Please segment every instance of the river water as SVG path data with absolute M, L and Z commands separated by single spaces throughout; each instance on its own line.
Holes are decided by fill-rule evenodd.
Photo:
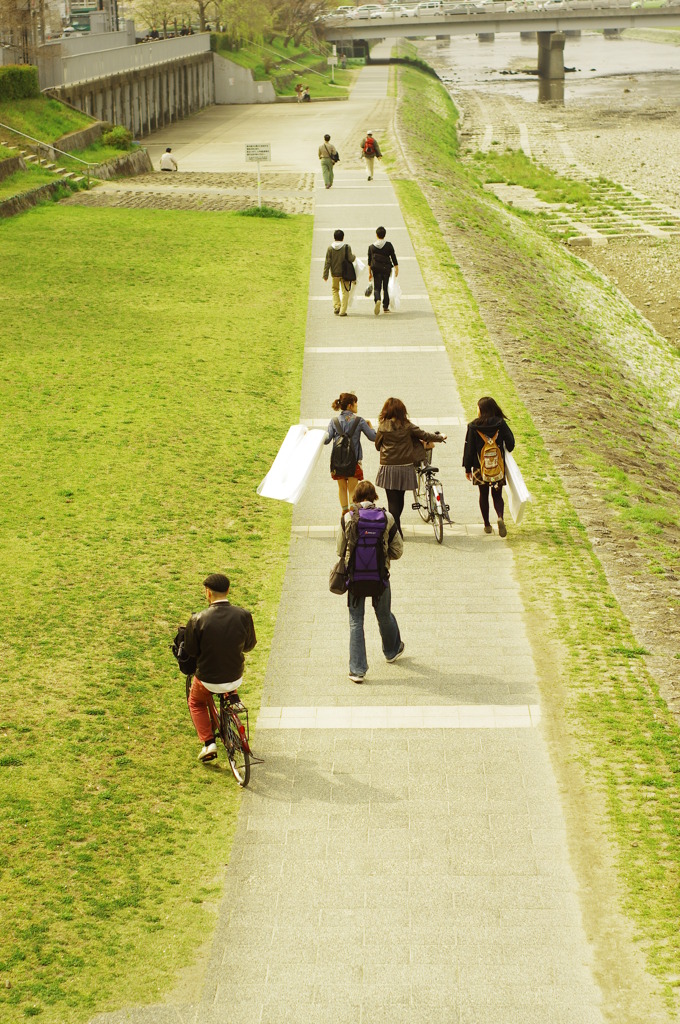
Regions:
M 559 87 L 541 98 L 563 101 L 567 105 L 593 102 L 604 105 L 625 101 L 629 106 L 648 105 L 657 100 L 665 105 L 680 104 L 680 47 L 671 44 L 629 39 L 622 37 L 605 39 L 601 33 L 566 38 L 564 56 L 566 72 L 563 90 Z M 496 35 L 494 42 L 480 42 L 475 35 L 453 37 L 449 40 L 427 40 L 421 50 L 423 57 L 432 63 L 454 90 L 468 89 L 515 97 L 531 102 L 539 101 L 539 85 L 536 75 L 527 74 L 524 69 L 537 68 L 537 41 L 523 39 L 517 34 Z

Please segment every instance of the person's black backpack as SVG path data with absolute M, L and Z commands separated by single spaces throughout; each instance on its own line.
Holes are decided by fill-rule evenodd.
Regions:
M 338 476 L 343 477 L 353 477 L 355 472 L 357 463 L 357 456 L 352 441 L 353 436 L 360 424 L 360 417 L 355 416 L 347 433 L 342 433 L 342 422 L 338 416 L 333 421 L 338 435 L 333 440 L 330 461 L 330 470 Z
M 356 270 L 353 262 L 348 259 L 348 252 L 349 246 L 345 245 L 345 254 L 343 258 L 341 269 L 341 277 L 344 282 L 351 283 L 356 281 Z
M 183 675 L 188 676 L 193 676 L 196 670 L 197 664 L 196 658 L 186 652 L 185 645 L 185 639 L 186 627 L 180 625 L 171 648 L 172 653 L 176 660 L 179 668 Z

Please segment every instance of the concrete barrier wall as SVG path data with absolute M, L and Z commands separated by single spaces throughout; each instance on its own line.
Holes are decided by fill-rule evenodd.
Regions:
M 99 120 L 126 126 L 138 138 L 214 103 L 215 93 L 213 54 L 208 50 L 192 57 L 106 76 L 87 82 L 74 83 L 50 90 L 51 94 Z
M 87 81 L 137 69 L 151 68 L 168 62 L 191 58 L 201 54 L 210 54 L 210 35 L 206 33 L 127 46 L 127 33 L 103 33 L 92 37 L 56 41 L 40 47 L 38 53 L 39 76 L 41 89 L 53 88 L 74 83 Z M 87 44 L 87 50 L 72 48 L 75 42 Z
M 119 176 L 132 176 L 154 170 L 146 149 L 136 149 L 131 152 L 112 161 L 98 165 L 90 169 L 90 173 L 97 178 L 107 180 Z
M 254 80 L 251 71 L 217 54 L 213 54 L 214 65 L 215 99 L 215 104 L 236 104 L 271 103 L 276 101 L 276 96 L 272 82 L 258 82 Z
M 102 132 L 102 124 L 98 122 L 86 128 L 72 132 L 65 135 L 54 141 L 53 145 L 57 149 L 63 152 L 70 152 L 80 149 L 84 149 L 96 142 L 101 138 Z

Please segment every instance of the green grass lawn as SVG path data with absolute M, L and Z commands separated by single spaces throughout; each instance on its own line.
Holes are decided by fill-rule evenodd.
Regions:
M 309 86 L 311 95 L 315 97 L 346 96 L 356 77 L 358 71 L 352 68 L 342 71 L 336 67 L 333 84 L 327 61 L 328 52 L 311 48 L 305 44 L 295 46 L 292 42 L 286 47 L 279 38 L 270 42 L 262 43 L 247 41 L 237 50 L 217 48 L 221 56 L 251 70 L 255 80 L 271 80 L 277 95 L 294 95 L 296 82 Z M 218 48 L 221 40 L 227 38 L 218 36 Z
M 397 192 L 451 359 L 465 408 L 471 417 L 480 394 L 494 394 L 509 414 L 518 441 L 517 456 L 534 499 L 524 525 L 510 534 L 525 603 L 532 620 L 540 622 L 540 654 L 544 662 L 542 693 L 555 759 L 565 773 L 582 766 L 577 783 L 597 801 L 595 828 L 606 831 L 600 845 L 614 843 L 624 906 L 635 923 L 638 947 L 661 982 L 673 1020 L 677 1019 L 680 966 L 680 776 L 680 731 L 645 664 L 645 656 L 610 589 L 602 567 L 560 479 L 544 436 L 553 425 L 531 419 L 532 379 L 514 380 L 520 365 L 563 396 L 560 448 L 569 445 L 570 458 L 595 474 L 613 516 L 618 514 L 643 553 L 638 578 L 643 587 L 645 567 L 677 567 L 678 549 L 662 551 L 663 532 L 670 521 L 677 521 L 678 457 L 675 448 L 658 476 L 649 472 L 649 448 L 676 416 L 662 374 L 652 395 L 630 361 L 639 349 L 655 366 L 659 351 L 672 361 L 666 347 L 615 292 L 529 221 L 508 215 L 484 193 L 473 168 L 461 162 L 455 128 L 457 110 L 440 84 L 413 70 L 399 70 L 399 130 L 413 161 L 428 159 L 415 178 L 396 182 Z M 447 241 L 461 241 L 480 259 L 479 267 L 503 313 L 503 328 L 513 340 L 508 363 L 481 316 L 474 297 Z M 573 378 L 593 401 L 593 415 L 573 414 Z M 579 834 L 587 830 L 590 801 L 585 799 L 572 824 Z M 640 452 L 640 472 L 617 467 L 623 447 L 629 460 Z M 604 430 L 600 413 L 613 409 L 618 417 L 619 431 Z M 417 181 L 430 194 L 438 185 L 437 219 Z M 606 935 L 599 934 L 606 956 L 613 956 Z M 618 358 L 612 340 L 627 339 Z M 677 614 L 677 606 L 669 595 L 669 615 Z
M 218 768 L 197 763 L 199 745 L 188 716 L 182 679 L 168 650 L 177 625 L 205 604 L 200 582 L 209 571 L 225 570 L 232 579 L 232 600 L 253 609 L 259 644 L 248 660 L 244 698 L 256 710 L 287 556 L 291 508 L 258 499 L 256 490 L 290 424 L 298 419 L 312 220 L 307 217 L 261 220 L 225 213 L 102 210 L 50 206 L 0 224 L 3 269 L 0 299 L 2 343 L 0 460 L 5 498 L 0 509 L 0 597 L 4 621 L 0 775 L 0 1019 L 13 1023 L 34 1015 L 55 1024 L 84 1021 L 96 1012 L 130 1003 L 157 1001 L 210 933 L 239 802 L 237 787 L 221 758 Z
M 56 100 L 42 96 L 34 98 L 0 102 L 0 122 L 41 141 L 53 142 L 64 134 L 87 127 L 93 123 L 93 119 L 85 114 L 67 107 Z M 0 135 L 6 134 L 8 142 L 11 138 L 11 133 L 5 133 L 0 127 Z

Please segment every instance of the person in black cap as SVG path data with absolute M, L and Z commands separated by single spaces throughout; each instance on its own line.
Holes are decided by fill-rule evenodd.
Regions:
M 230 604 L 228 600 L 230 582 L 226 574 L 212 573 L 203 582 L 209 607 L 191 616 L 186 628 L 185 647 L 187 654 L 196 658 L 197 664 L 188 699 L 190 713 L 199 738 L 204 743 L 198 760 L 209 762 L 217 757 L 215 734 L 218 718 L 212 694 L 217 693 L 236 693 L 242 680 L 245 661 L 244 655 L 256 646 L 256 637 L 251 613 L 244 609 Z

